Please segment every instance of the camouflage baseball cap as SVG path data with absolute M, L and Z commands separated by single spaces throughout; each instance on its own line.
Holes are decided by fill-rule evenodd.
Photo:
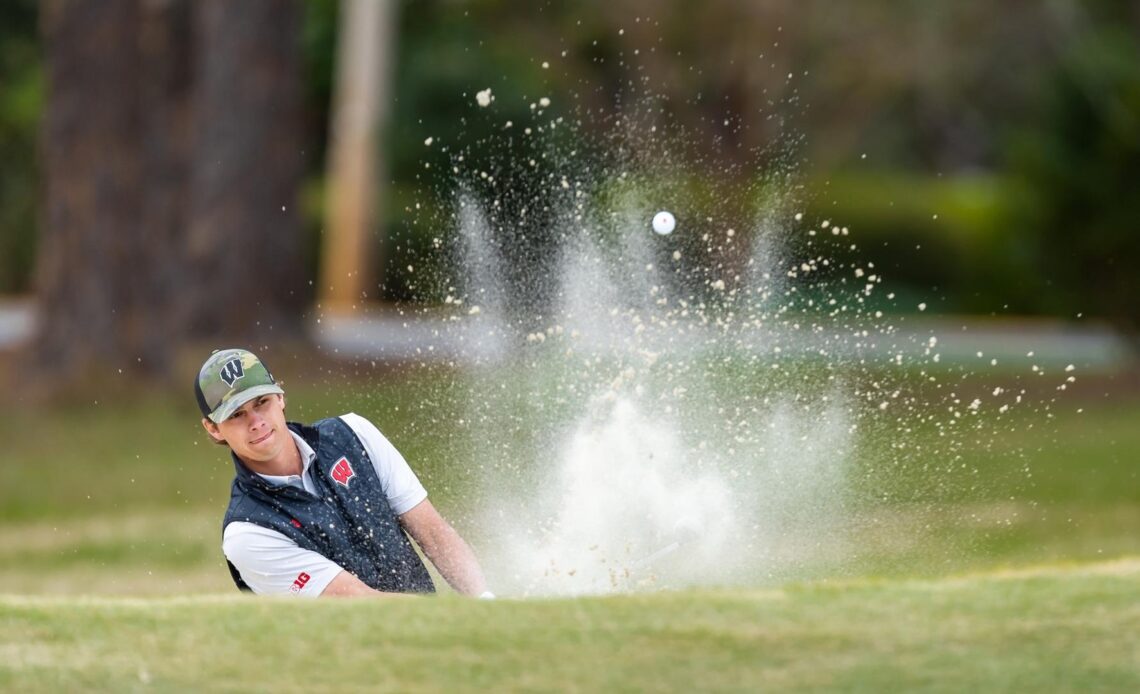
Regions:
M 225 349 L 214 352 L 201 367 L 195 385 L 195 392 L 202 415 L 217 423 L 224 421 L 246 402 L 262 395 L 284 393 L 266 367 L 253 353 L 242 349 Z

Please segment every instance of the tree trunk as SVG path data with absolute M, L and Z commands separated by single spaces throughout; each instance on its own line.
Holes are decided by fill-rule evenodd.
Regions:
M 37 275 L 40 310 L 37 333 L 30 356 L 39 377 L 54 376 L 58 383 L 95 376 L 111 367 L 152 376 L 167 376 L 178 348 L 190 339 L 249 344 L 258 338 L 298 336 L 303 292 L 297 201 L 302 167 L 299 19 L 298 2 L 194 0 L 49 0 L 43 6 L 48 92 L 41 140 L 45 199 Z
M 93 362 L 128 363 L 139 350 L 129 339 L 132 299 L 146 283 L 147 266 L 131 262 L 142 240 L 140 218 L 143 167 L 138 136 L 142 121 L 138 88 L 141 59 L 137 37 L 138 3 L 133 0 L 70 2 L 57 0 L 43 4 L 48 94 L 42 133 L 46 200 L 37 278 L 40 303 L 39 328 L 33 354 L 39 365 L 65 379 L 73 377 Z
M 297 337 L 300 333 L 300 312 L 305 294 L 300 257 L 299 191 L 303 169 L 301 102 L 300 4 L 275 0 L 200 0 L 196 2 L 198 35 L 196 62 L 200 80 L 195 103 L 196 140 L 194 153 L 186 263 L 190 272 L 182 288 L 189 293 L 187 323 L 193 336 L 221 336 L 242 340 Z
M 186 334 L 174 320 L 178 313 L 173 307 L 182 299 L 181 286 L 185 279 L 179 254 L 169 251 L 179 246 L 185 230 L 192 130 L 193 71 L 191 61 L 193 42 L 193 0 L 168 0 L 162 3 L 146 2 L 141 3 L 139 37 L 142 59 L 140 89 L 140 121 L 138 149 L 142 159 L 141 203 L 135 252 L 146 256 L 143 262 L 145 283 L 135 287 L 125 299 L 129 328 L 125 339 L 145 356 L 142 364 L 150 373 L 165 374 L 172 367 L 173 351 L 169 347 L 170 340 L 181 338 Z
M 383 177 L 378 141 L 387 109 L 395 9 L 393 0 L 344 0 L 341 8 L 334 104 L 331 120 L 327 181 L 328 199 L 319 296 L 323 306 L 334 311 L 350 311 L 366 298 L 369 290 L 382 283 L 383 262 L 372 263 L 379 246 L 376 242 L 379 182 Z

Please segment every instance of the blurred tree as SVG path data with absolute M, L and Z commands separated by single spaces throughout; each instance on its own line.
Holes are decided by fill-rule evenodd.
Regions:
M 37 177 L 34 136 L 41 108 L 42 86 L 39 46 L 36 40 L 37 13 L 35 0 L 10 0 L 0 4 L 0 294 L 25 289 L 33 255 L 37 189 Z
M 307 296 L 301 271 L 299 193 L 304 162 L 301 111 L 301 6 L 297 0 L 243 0 L 240 4 L 223 0 L 196 0 L 192 3 L 196 14 L 194 128 L 189 224 L 185 244 L 189 273 L 183 276 L 179 289 L 190 294 L 182 303 L 190 315 L 183 325 L 189 337 L 282 338 L 297 337 Z
M 189 339 L 249 340 L 297 336 L 301 304 L 298 225 L 295 207 L 300 172 L 299 4 L 267 0 L 227 3 L 222 0 L 151 2 L 137 0 L 53 0 L 42 5 L 47 67 L 47 102 L 41 137 L 46 199 L 37 272 L 41 311 L 30 357 L 40 373 L 63 381 L 90 376 L 109 365 L 153 375 L 168 375 L 177 347 Z
M 1041 157 L 1076 156 L 1062 111 L 1076 114 L 1109 77 L 1077 65 L 1076 46 L 1089 55 L 1101 39 L 1135 44 L 1140 24 L 1140 5 L 1110 0 L 907 2 L 880 0 L 841 4 L 819 0 L 709 0 L 697 10 L 682 0 L 551 0 L 527 4 L 492 0 L 401 0 L 392 120 L 384 141 L 386 210 L 378 234 L 386 247 L 384 297 L 428 300 L 420 259 L 441 257 L 433 242 L 454 229 L 449 207 L 463 176 L 449 174 L 462 148 L 466 170 L 493 173 L 498 184 L 483 196 L 501 202 L 490 223 L 517 231 L 502 235 L 521 260 L 511 271 L 550 264 L 556 216 L 537 195 L 550 175 L 565 173 L 566 165 L 538 157 L 536 171 L 518 164 L 562 146 L 550 130 L 526 143 L 519 128 L 565 117 L 556 137 L 572 137 L 594 153 L 582 159 L 583 177 L 602 184 L 614 178 L 613 161 L 623 156 L 682 161 L 686 175 L 736 189 L 719 200 L 726 211 L 744 190 L 761 190 L 768 170 L 820 179 L 825 192 L 806 194 L 804 209 L 831 217 L 843 203 L 844 180 L 893 181 L 875 198 L 848 198 L 863 211 L 852 223 L 855 233 L 889 232 L 893 248 L 936 248 L 951 216 L 944 201 L 962 187 L 950 179 L 994 182 L 960 213 L 959 253 L 924 252 L 921 260 L 937 267 L 940 292 L 973 299 L 953 304 L 962 310 L 1008 305 L 1014 311 L 1107 311 L 1109 304 L 1078 293 L 1086 283 L 1067 278 L 1067 247 L 1039 232 L 1083 192 L 1041 193 L 1095 178 L 1046 175 Z M 25 291 L 32 237 L 26 196 L 33 170 L 23 154 L 39 100 L 35 71 L 3 72 L 0 108 L 0 250 L 15 275 L 3 286 Z M 337 0 L 303 0 L 308 124 L 310 207 L 320 207 L 324 142 L 337 28 Z M 26 66 L 27 44 L 13 38 L 30 15 L 31 0 L 17 0 L 0 8 L 0 66 Z M 196 109 L 185 122 L 160 120 L 143 126 L 154 145 L 177 149 L 176 129 L 198 132 Z M 189 215 L 186 195 L 156 196 L 152 190 L 141 204 L 145 215 Z M 1020 286 L 978 283 L 978 273 L 998 274 L 985 260 L 1000 252 Z M 923 265 L 900 256 L 892 275 L 928 292 Z M 187 100 L 195 104 L 203 58 L 184 61 Z M 1101 246 L 1099 269 L 1128 267 L 1124 246 Z M 200 17 L 196 2 L 138 2 L 143 14 L 161 15 L 180 5 Z M 678 137 L 635 138 L 650 122 L 675 124 Z M 319 210 L 309 215 L 306 242 L 314 258 L 321 228 Z M 1123 175 L 1124 165 L 1088 160 L 1096 176 Z M 495 92 L 493 108 L 475 107 L 472 95 L 490 86 Z M 155 186 L 160 168 L 148 154 L 144 185 Z M 164 277 L 177 285 L 196 280 L 181 266 Z M 528 107 L 541 95 L 553 98 L 542 117 Z M 164 175 L 172 181 L 188 175 L 171 162 Z M 1098 190 L 1125 190 L 1127 182 L 1105 181 Z M 1020 153 L 1006 159 L 1011 139 Z M 1092 236 L 1063 243 L 1093 244 Z
M 372 290 L 379 269 L 379 283 L 383 282 L 383 262 L 374 267 L 376 215 L 382 199 L 380 187 L 377 182 L 383 178 L 377 138 L 391 101 L 390 78 L 395 3 L 391 0 L 345 0 L 337 54 L 337 73 L 334 109 L 330 121 L 330 148 L 327 179 L 328 199 L 322 269 L 318 294 L 325 308 L 351 312 L 362 300 L 379 293 Z
M 1140 180 L 1140 50 L 1134 29 L 1127 29 L 1126 16 L 1134 12 L 1118 6 L 1121 16 L 1064 45 L 1062 56 L 1044 89 L 1038 118 L 1024 125 L 1011 140 L 1010 171 L 1031 194 L 1022 214 L 1023 233 L 1017 237 L 1021 253 L 1028 255 L 1039 273 L 1035 278 L 1042 310 L 1071 316 L 1080 313 L 1107 316 L 1140 341 L 1140 272 L 1140 236 L 1134 228 L 1140 216 L 1140 198 L 1135 197 L 1136 182 Z

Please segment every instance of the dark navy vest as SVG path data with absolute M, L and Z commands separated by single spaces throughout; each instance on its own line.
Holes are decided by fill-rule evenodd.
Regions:
M 234 521 L 249 522 L 278 532 L 296 541 L 300 547 L 319 553 L 353 574 L 370 587 L 387 592 L 434 593 L 434 584 L 389 505 L 384 489 L 362 444 L 350 427 L 339 418 L 328 418 L 309 427 L 288 422 L 289 429 L 302 437 L 317 454 L 309 471 L 317 491 L 316 495 L 292 485 L 274 485 L 252 472 L 234 455 L 235 471 L 230 503 L 223 522 L 223 529 Z M 227 561 L 233 579 L 240 589 L 249 590 L 235 567 Z

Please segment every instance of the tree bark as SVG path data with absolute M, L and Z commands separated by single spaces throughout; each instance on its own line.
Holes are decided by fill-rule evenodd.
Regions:
M 194 294 L 187 307 L 187 323 L 193 336 L 228 336 L 239 340 L 298 337 L 304 293 L 300 256 L 299 192 L 303 168 L 300 65 L 300 4 L 275 0 L 201 0 L 195 3 L 199 39 L 195 61 L 200 78 L 194 112 L 197 129 L 191 186 L 186 290 Z
M 297 200 L 302 170 L 299 9 L 297 1 L 247 0 L 237 3 L 214 0 L 51 0 L 43 4 L 42 23 L 46 46 L 47 100 L 41 135 L 45 185 L 37 284 L 40 312 L 29 361 L 39 376 L 52 375 L 61 383 L 116 367 L 153 377 L 168 376 L 179 347 L 187 341 L 224 341 L 249 344 L 251 340 L 299 336 L 303 292 Z
M 142 265 L 125 272 L 142 238 L 140 225 L 142 161 L 138 137 L 142 119 L 139 103 L 140 52 L 136 38 L 138 4 L 132 0 L 108 0 L 104 2 L 69 2 L 58 0 L 44 3 L 42 21 L 46 39 L 47 103 L 42 132 L 46 203 L 37 278 L 40 302 L 39 331 L 33 347 L 36 363 L 68 379 L 94 361 L 127 362 L 136 350 L 121 328 L 132 321 L 127 312 L 148 268 Z
M 378 248 L 375 235 L 379 204 L 378 183 L 382 178 L 382 163 L 378 148 L 378 136 L 382 129 L 387 109 L 395 9 L 393 0 L 345 0 L 342 4 L 338 46 L 334 106 L 331 120 L 327 183 L 328 201 L 319 296 L 324 307 L 339 312 L 350 311 L 366 298 L 368 291 L 383 282 L 383 262 L 372 263 Z

